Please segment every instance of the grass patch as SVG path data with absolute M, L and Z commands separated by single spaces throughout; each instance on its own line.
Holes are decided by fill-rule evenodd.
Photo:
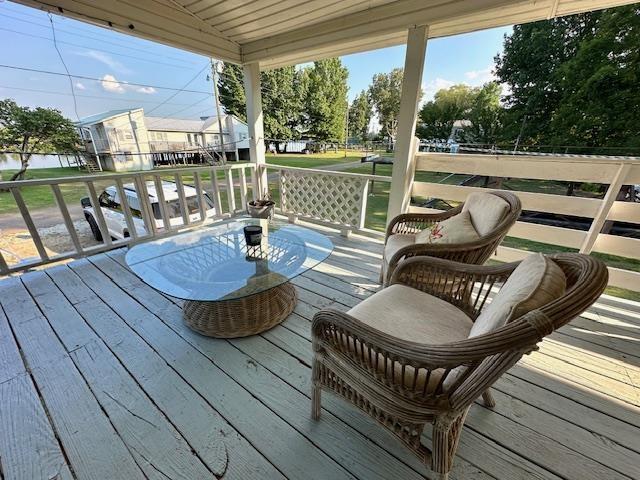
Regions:
M 640 302 L 640 292 L 637 292 L 617 287 L 607 287 L 604 292 L 609 295 L 622 298 L 633 301 Z
M 52 190 L 48 185 L 41 186 L 21 187 L 21 193 L 23 198 L 30 210 L 49 207 L 56 205 L 52 195 Z M 64 167 L 60 168 L 53 168 L 31 169 L 26 171 L 25 180 L 46 179 L 55 178 L 74 177 L 87 175 L 87 172 L 81 171 L 74 167 Z M 81 198 L 87 196 L 86 189 L 83 184 L 75 183 L 63 184 L 60 187 L 64 197 L 67 202 L 79 202 Z M 0 214 L 18 213 L 18 209 L 15 203 L 11 192 L 0 192 Z M 3 178 L 8 179 L 18 170 L 3 170 Z
M 549 244 L 530 240 L 512 237 L 506 237 L 502 244 L 503 246 L 515 248 L 528 251 L 550 254 L 565 252 L 577 252 L 578 249 Z M 640 272 L 640 260 L 597 252 L 592 252 L 590 255 L 601 260 L 609 267 L 618 268 L 633 271 Z
M 277 165 L 304 168 L 313 168 L 359 161 L 361 157 L 364 153 L 348 151 L 346 158 L 343 150 L 336 153 L 322 153 L 306 155 L 300 154 L 266 154 L 266 161 L 268 165 Z

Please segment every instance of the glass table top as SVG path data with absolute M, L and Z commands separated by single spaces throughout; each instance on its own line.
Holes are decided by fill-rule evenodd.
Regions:
M 233 300 L 264 291 L 282 284 L 312 268 L 327 258 L 333 250 L 333 244 L 327 236 L 307 228 L 274 220 L 240 219 L 136 245 L 129 250 L 126 256 L 127 264 L 145 283 L 169 295 L 186 300 L 205 301 Z M 260 225 L 263 231 L 260 245 L 247 248 L 243 228 L 248 225 Z

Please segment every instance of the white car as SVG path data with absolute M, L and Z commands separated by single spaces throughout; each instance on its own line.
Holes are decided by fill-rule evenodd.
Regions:
M 128 238 L 130 234 L 123 211 L 122 203 L 116 187 L 110 185 L 99 196 L 99 203 L 110 236 L 115 239 Z M 175 182 L 162 181 L 162 188 L 171 227 L 179 226 L 183 224 L 179 198 Z M 133 184 L 125 184 L 123 187 L 129 207 L 133 216 L 133 222 L 137 235 L 143 235 L 147 233 L 141 213 L 138 195 Z M 190 221 L 200 221 L 199 204 L 196 188 L 187 185 L 183 186 Z M 98 241 L 102 241 L 102 236 L 95 215 L 94 209 L 91 205 L 89 198 L 83 198 L 81 202 L 85 218 L 89 224 L 94 238 Z M 147 182 L 146 185 L 152 207 L 155 225 L 159 231 L 163 230 L 164 224 L 154 182 Z M 215 213 L 214 204 L 208 194 L 204 192 L 205 205 L 205 214 L 207 218 L 213 217 Z

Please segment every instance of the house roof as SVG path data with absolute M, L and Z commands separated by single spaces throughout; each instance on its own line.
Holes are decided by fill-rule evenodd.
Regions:
M 417 25 L 429 25 L 428 37 L 435 38 L 502 26 L 529 22 L 632 3 L 637 0 L 342 0 L 338 2 L 322 0 L 279 0 L 267 1 L 245 0 L 223 1 L 216 0 L 182 1 L 150 0 L 123 3 L 115 0 L 92 2 L 84 0 L 13 0 L 19 3 L 147 39 L 235 63 L 259 63 L 262 68 L 271 68 L 406 43 L 407 28 Z
M 82 118 L 81 120 L 75 123 L 76 126 L 81 127 L 93 125 L 107 120 L 111 118 L 115 117 L 131 112 L 137 111 L 142 109 L 120 109 L 116 110 L 111 110 Z
M 199 133 L 203 131 L 203 120 L 179 119 L 172 118 L 152 117 L 145 116 L 145 122 L 147 130 L 154 131 L 156 130 L 161 131 L 165 131 L 188 132 Z

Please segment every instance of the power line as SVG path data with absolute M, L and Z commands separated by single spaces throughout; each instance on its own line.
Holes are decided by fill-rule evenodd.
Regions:
M 112 51 L 93 47 L 87 47 L 84 45 L 63 41 L 58 41 L 58 43 L 77 47 L 85 49 L 90 49 L 123 57 L 125 57 L 141 61 L 178 68 L 184 68 L 184 65 L 178 65 L 149 59 Z M 16 34 L 50 41 L 54 41 L 48 37 L 19 31 L 10 29 L 4 27 L 0 27 L 0 30 Z
M 49 20 L 50 20 L 54 46 L 57 52 L 61 62 L 67 74 L 68 79 L 70 84 L 71 92 L 73 99 L 74 110 L 78 121 L 80 121 L 80 117 L 78 111 L 77 99 L 75 93 L 73 81 L 63 57 L 58 47 L 57 42 L 55 28 L 52 15 L 49 13 Z
M 76 32 L 75 32 L 57 27 L 57 32 L 79 37 L 81 37 L 94 40 L 121 48 L 144 53 L 149 54 L 148 49 L 138 48 L 115 42 L 106 40 L 103 38 Z M 48 26 L 40 23 L 22 19 L 4 13 L 0 13 L 0 17 L 10 18 L 14 20 L 26 23 L 43 28 L 49 28 Z M 194 64 L 196 63 L 187 60 L 162 54 L 163 57 L 190 64 Z M 15 14 L 19 12 L 11 12 Z M 158 53 L 153 55 L 159 55 Z
M 168 101 L 172 99 L 180 93 L 184 91 L 191 83 L 197 79 L 199 75 L 203 73 L 206 68 L 208 67 L 208 63 L 203 66 L 203 68 L 194 75 L 182 88 L 177 90 L 177 91 L 165 99 L 165 101 L 159 104 L 152 109 L 146 113 L 151 113 L 163 105 Z
M 85 95 L 76 93 L 76 97 L 85 98 L 100 99 L 123 102 L 135 102 L 156 104 L 160 102 L 152 100 L 137 98 L 119 98 L 102 95 Z M 60 92 L 49 90 L 26 88 L 7 85 L 0 85 L 0 88 L 5 88 L 5 89 L 47 94 L 67 96 L 71 96 L 71 93 Z M 179 106 L 186 106 L 192 104 L 182 103 L 166 103 L 166 105 Z
M 209 92 L 197 90 L 179 89 L 179 88 L 155 85 L 151 84 L 145 84 L 115 80 L 102 79 L 93 77 L 71 74 L 72 78 L 94 81 L 105 83 L 112 83 L 122 85 L 122 84 L 132 86 L 146 87 L 164 90 L 179 90 L 186 93 L 190 93 L 209 94 Z M 25 67 L 14 66 L 12 65 L 0 64 L 0 68 L 32 72 L 60 76 L 67 76 L 67 74 L 65 73 Z

